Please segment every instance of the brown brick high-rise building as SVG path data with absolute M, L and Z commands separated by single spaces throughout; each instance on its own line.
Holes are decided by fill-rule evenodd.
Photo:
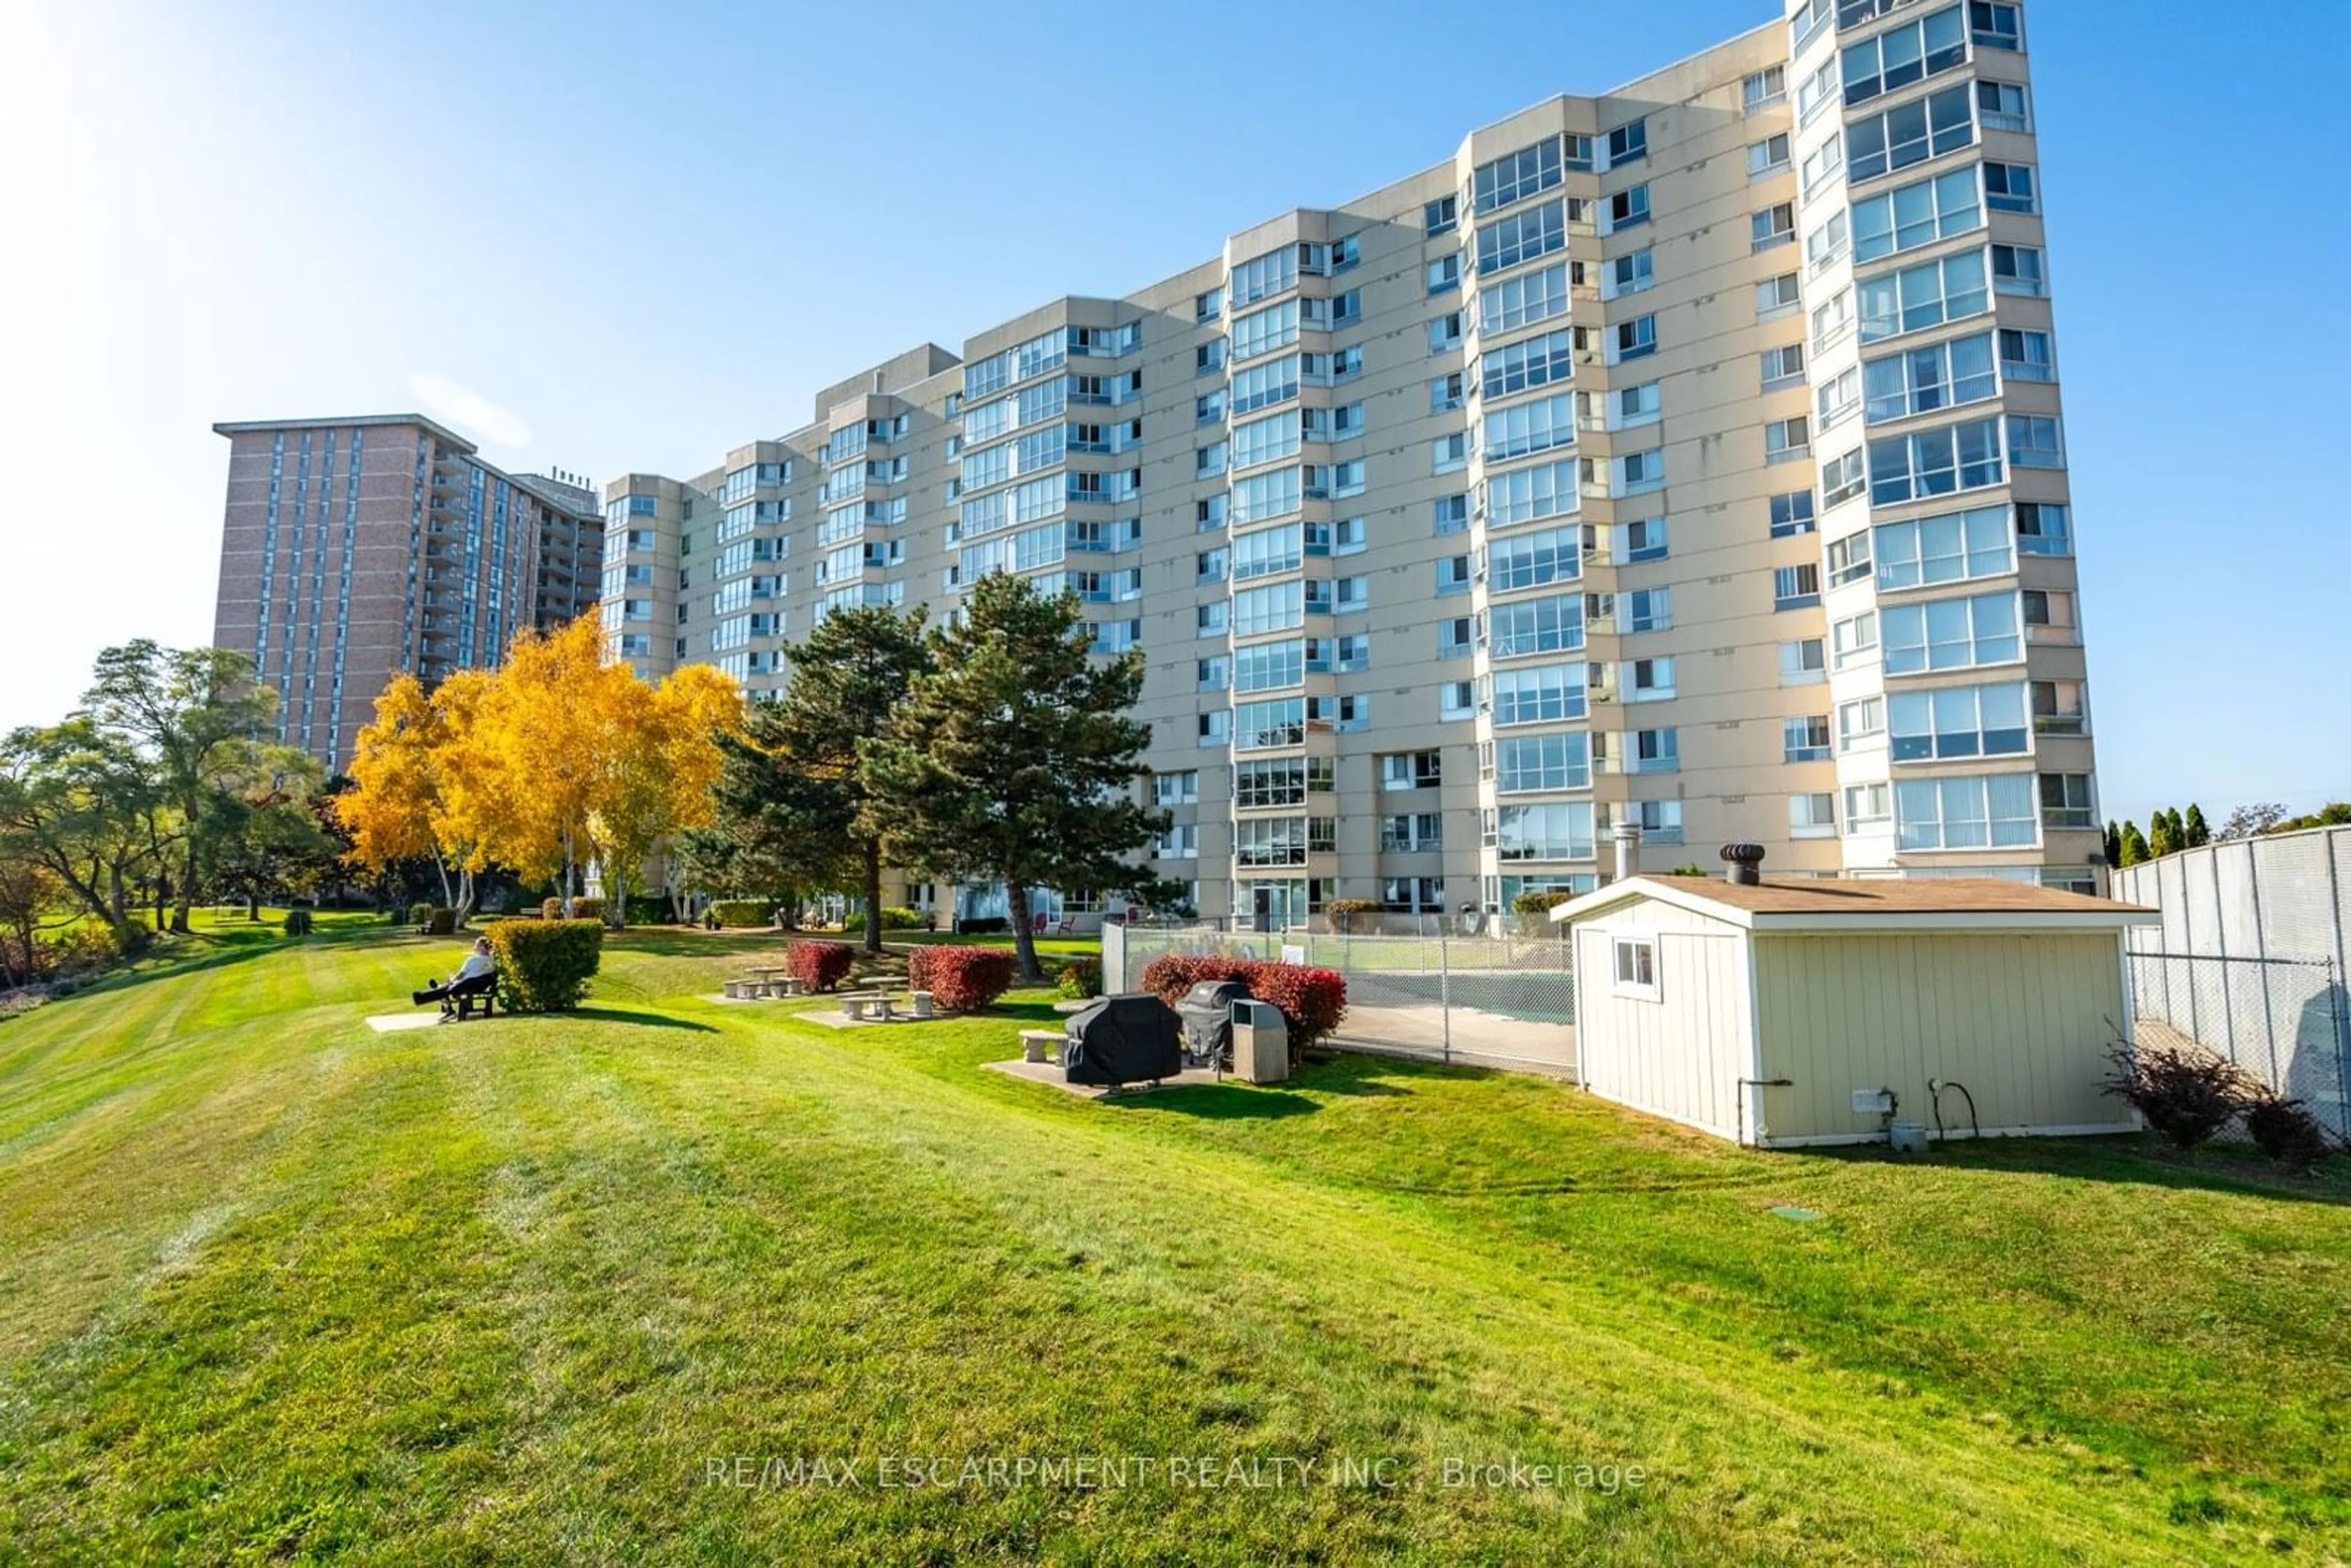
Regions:
M 603 536 L 601 507 L 591 489 L 569 478 L 508 475 L 480 460 L 472 443 L 419 414 L 388 414 L 334 419 L 226 423 L 213 426 L 231 445 L 214 643 L 252 655 L 263 680 L 281 694 L 279 738 L 321 759 L 331 774 L 349 764 L 356 733 L 392 674 L 410 671 L 432 685 L 460 668 L 495 665 L 517 630 L 558 625 L 596 607 Z

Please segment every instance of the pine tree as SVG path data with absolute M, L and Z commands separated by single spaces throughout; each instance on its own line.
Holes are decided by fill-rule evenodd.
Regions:
M 2211 833 L 2199 804 L 2191 802 L 2185 818 L 2182 835 L 2183 848 L 2201 848 L 2211 841 Z
M 2126 867 L 2145 862 L 2151 858 L 2148 842 L 2134 821 L 2125 821 L 2122 830 L 2119 864 Z
M 736 890 L 789 895 L 858 887 L 866 908 L 863 946 L 871 956 L 882 953 L 883 836 L 863 827 L 871 790 L 861 749 L 883 737 L 916 677 L 930 668 L 931 647 L 924 633 L 925 612 L 863 606 L 834 611 L 789 652 L 792 677 L 779 702 L 756 704 L 744 734 L 726 744 L 713 830 L 693 836 L 685 849 L 699 873 Z
M 2104 842 L 2104 855 L 2105 862 L 2109 867 L 2117 867 L 2124 863 L 2122 857 L 2122 836 L 2119 823 L 2110 819 L 2105 827 Z
M 2180 846 L 2170 814 L 2161 809 L 2151 815 L 2147 841 L 2148 854 L 2153 858 L 2160 858 L 2176 852 Z
M 1081 603 L 1072 593 L 1045 598 L 1029 580 L 998 573 L 983 577 L 969 590 L 961 622 L 933 634 L 933 669 L 916 678 L 886 737 L 867 747 L 865 831 L 881 833 L 897 860 L 948 879 L 1000 882 L 1007 891 L 1022 976 L 1041 979 L 1031 933 L 1030 889 L 1119 891 L 1148 899 L 1166 892 L 1135 859 L 1166 826 L 1166 815 L 1147 810 L 1133 796 L 1149 738 L 1149 726 L 1130 716 L 1144 679 L 1141 650 L 1105 659 L 1092 656 Z

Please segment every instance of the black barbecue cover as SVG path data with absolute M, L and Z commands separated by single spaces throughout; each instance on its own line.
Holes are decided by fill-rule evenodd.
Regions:
M 1101 997 L 1068 1019 L 1063 1056 L 1066 1081 L 1076 1083 L 1111 1085 L 1175 1077 L 1182 1071 L 1182 1035 L 1177 1014 L 1149 992 Z
M 1233 1001 L 1250 998 L 1251 993 L 1244 982 L 1228 979 L 1196 982 L 1176 1008 L 1182 1025 L 1185 1047 L 1195 1060 L 1205 1061 L 1218 1058 L 1230 1050 L 1232 1040 L 1231 1008 Z

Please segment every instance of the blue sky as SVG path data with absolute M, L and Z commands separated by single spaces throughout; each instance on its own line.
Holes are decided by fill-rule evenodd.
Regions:
M 1774 16 L 1773 0 L 1607 5 L 1102 7 L 1097 5 L 834 6 L 210 4 L 198 8 L 78 0 L 0 16 L 0 202 L 25 236 L 0 269 L 0 446 L 16 498 L 3 524 L 9 567 L 68 591 L 11 594 L 0 624 L 0 725 L 48 719 L 72 702 L 98 647 L 141 633 L 192 643 L 210 635 L 225 450 L 212 421 L 429 407 L 514 468 L 695 473 L 737 444 L 804 423 L 814 390 L 925 338 L 947 344 L 1061 293 L 1121 293 L 1213 254 L 1225 234 L 1295 205 L 1332 204 L 1448 156 L 1463 131 L 1557 92 L 1606 89 Z M 2351 8 L 2276 7 L 2258 27 L 2176 0 L 2027 5 L 2105 806 L 2116 816 L 2198 799 L 2215 820 L 2238 800 L 2351 799 L 2351 737 L 2341 685 L 2351 645 L 2346 511 L 2317 455 L 2340 443 L 2336 371 L 2351 350 L 2345 171 L 2324 131 L 2351 39 Z

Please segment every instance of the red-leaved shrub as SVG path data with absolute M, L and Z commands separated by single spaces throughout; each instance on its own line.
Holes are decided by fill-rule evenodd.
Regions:
M 989 1005 L 1009 989 L 1016 974 L 1015 955 L 1002 948 L 938 945 L 917 946 L 909 956 L 909 988 L 931 992 L 935 1006 L 949 1010 L 971 1010 Z
M 854 950 L 848 945 L 837 942 L 807 940 L 789 943 L 785 952 L 789 973 L 811 991 L 831 991 L 850 974 L 854 961 Z
M 1254 998 L 1271 1003 L 1284 1015 L 1293 1046 L 1303 1050 L 1335 1031 L 1346 1010 L 1346 985 L 1343 976 L 1327 968 L 1216 955 L 1165 955 L 1152 961 L 1142 973 L 1141 987 L 1173 1007 L 1197 983 L 1230 979 L 1242 981 Z

